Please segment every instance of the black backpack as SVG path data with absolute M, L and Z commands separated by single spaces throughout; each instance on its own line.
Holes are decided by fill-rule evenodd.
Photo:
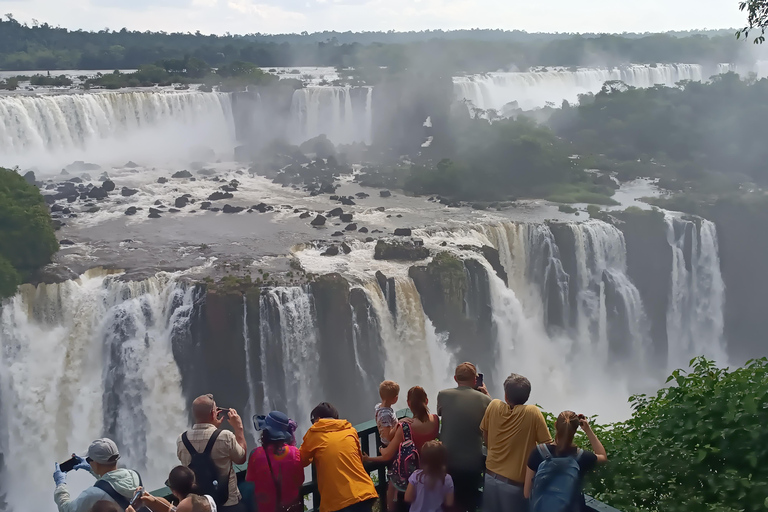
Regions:
M 211 454 L 214 444 L 222 430 L 218 428 L 211 436 L 203 452 L 199 453 L 196 451 L 189 440 L 186 432 L 182 434 L 182 440 L 191 457 L 191 461 L 188 467 L 194 472 L 199 495 L 210 495 L 218 506 L 223 506 L 227 501 L 229 497 L 229 475 L 221 478 L 211 456 Z
M 94 487 L 98 488 L 110 496 L 118 505 L 122 510 L 126 510 L 130 505 L 130 500 L 118 493 L 110 483 L 104 480 L 98 479 L 94 485 Z M 137 509 L 137 512 L 152 512 L 147 508 L 143 506 Z M 141 478 L 137 471 L 137 475 L 139 479 L 139 487 L 144 487 Z

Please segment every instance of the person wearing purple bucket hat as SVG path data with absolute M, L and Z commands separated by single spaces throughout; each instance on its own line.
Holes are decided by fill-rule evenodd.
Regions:
M 273 411 L 266 416 L 253 416 L 254 427 L 261 432 L 261 446 L 253 450 L 249 457 L 246 481 L 254 483 L 254 500 L 260 512 L 303 512 L 304 508 L 301 499 L 300 491 L 304 481 L 304 472 L 299 449 L 295 445 L 296 423 L 283 413 L 278 411 Z

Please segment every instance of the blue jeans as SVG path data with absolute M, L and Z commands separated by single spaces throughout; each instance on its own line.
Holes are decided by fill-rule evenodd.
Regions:
M 484 485 L 482 501 L 482 512 L 528 512 L 528 501 L 524 496 L 524 491 L 523 487 L 518 486 L 503 482 L 494 478 L 490 475 L 486 474 L 484 480 Z

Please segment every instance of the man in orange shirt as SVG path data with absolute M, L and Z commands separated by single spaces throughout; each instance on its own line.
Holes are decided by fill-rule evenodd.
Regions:
M 520 375 L 512 374 L 504 381 L 505 401 L 494 400 L 489 404 L 480 426 L 487 448 L 486 471 L 482 506 L 483 512 L 527 512 L 528 504 L 524 496 L 524 485 L 528 455 L 537 444 L 553 442 L 542 412 L 535 405 L 525 405 L 530 395 L 531 385 L 528 379 Z
M 348 421 L 339 419 L 338 411 L 331 404 L 324 402 L 317 406 L 311 413 L 312 426 L 305 435 L 300 449 L 302 463 L 306 466 L 314 462 L 316 470 L 318 489 L 321 499 L 319 512 L 370 512 L 378 494 L 369 475 L 363 467 L 361 447 L 358 433 Z

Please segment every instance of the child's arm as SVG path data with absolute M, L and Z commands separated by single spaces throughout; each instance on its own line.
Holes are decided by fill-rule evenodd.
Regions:
M 416 495 L 416 489 L 415 487 L 410 481 L 406 490 L 404 498 L 407 503 L 412 503 L 415 501 Z
M 389 426 L 382 426 L 380 429 L 380 434 L 381 438 L 391 442 L 397 430 L 397 424 Z
M 453 507 L 454 503 L 454 491 L 452 490 L 445 495 L 443 504 L 447 507 Z

